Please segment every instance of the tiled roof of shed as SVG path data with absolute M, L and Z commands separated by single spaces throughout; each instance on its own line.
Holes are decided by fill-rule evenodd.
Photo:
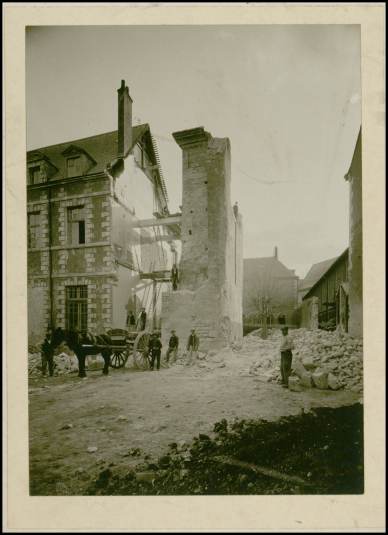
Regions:
M 300 283 L 299 290 L 306 290 L 310 288 L 315 285 L 315 284 L 324 274 L 331 266 L 337 260 L 338 256 L 333 258 L 322 261 L 312 265 L 305 277 Z

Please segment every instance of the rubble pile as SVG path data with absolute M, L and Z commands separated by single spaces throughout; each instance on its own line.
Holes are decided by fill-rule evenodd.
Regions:
M 85 487 L 84 494 L 89 495 L 233 495 L 352 494 L 360 494 L 364 491 L 363 448 L 362 432 L 363 428 L 363 408 L 360 403 L 338 408 L 318 408 L 276 421 L 236 419 L 230 422 L 224 419 L 214 424 L 212 436 L 200 433 L 189 442 L 183 440 L 170 443 L 167 451 L 157 458 L 144 458 L 144 462 L 117 466 L 104 462 L 98 474 Z
M 295 348 L 293 352 L 293 373 L 290 383 L 290 389 L 299 390 L 310 387 L 336 390 L 342 388 L 361 393 L 363 388 L 363 368 L 362 363 L 363 355 L 362 340 L 350 336 L 346 333 L 318 330 L 296 329 L 289 332 L 294 342 Z M 250 352 L 256 351 L 263 356 L 251 366 L 249 371 L 250 375 L 257 375 L 270 382 L 274 382 L 280 379 L 280 363 L 279 348 L 282 334 L 278 331 L 270 334 L 267 340 L 262 340 L 258 338 L 257 334 L 253 333 L 244 338 L 243 352 Z
M 78 371 L 78 362 L 76 357 L 72 355 L 68 355 L 67 353 L 62 353 L 54 356 L 54 376 L 64 375 Z M 28 360 L 28 372 L 30 377 L 40 377 L 42 374 L 42 364 L 41 353 L 29 353 Z M 47 367 L 47 374 L 48 372 L 48 365 Z

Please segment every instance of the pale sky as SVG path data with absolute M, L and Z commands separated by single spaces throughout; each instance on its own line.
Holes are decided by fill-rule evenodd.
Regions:
M 125 79 L 133 101 L 134 124 L 148 122 L 158 144 L 161 163 L 169 194 L 171 212 L 177 211 L 181 201 L 181 151 L 171 136 L 172 132 L 203 125 L 214 137 L 227 137 L 231 140 L 232 160 L 232 202 L 238 200 L 244 223 L 244 258 L 271 256 L 275 245 L 279 248 L 279 259 L 302 278 L 312 264 L 339 255 L 348 245 L 348 184 L 343 178 L 350 164 L 361 120 L 360 57 L 360 27 L 350 25 L 277 25 L 225 26 L 204 26 L 34 27 L 26 35 L 26 56 L 27 150 L 102 133 L 117 129 L 117 92 L 121 79 Z

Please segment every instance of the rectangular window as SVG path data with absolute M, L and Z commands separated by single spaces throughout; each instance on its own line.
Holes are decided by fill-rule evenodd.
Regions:
M 38 166 L 34 166 L 29 168 L 29 175 L 30 185 L 36 184 L 41 182 L 41 170 L 39 164 Z
M 69 244 L 74 245 L 79 245 L 85 243 L 85 211 L 83 205 L 78 207 L 74 207 L 68 208 L 68 240 Z
M 28 248 L 39 248 L 41 245 L 41 221 L 40 212 L 33 212 L 28 214 Z
M 76 330 L 80 332 L 87 332 L 87 305 L 88 289 L 86 285 L 81 286 L 68 286 L 66 289 L 66 328 L 70 330 Z

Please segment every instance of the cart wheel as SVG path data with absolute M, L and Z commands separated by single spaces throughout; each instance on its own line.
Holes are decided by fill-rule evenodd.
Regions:
M 149 333 L 146 331 L 144 331 L 139 333 L 134 342 L 133 351 L 133 358 L 134 362 L 138 368 L 143 369 L 148 369 L 149 367 L 148 353 Z
M 127 348 L 123 348 L 123 350 L 118 351 L 114 351 L 110 359 L 110 366 L 114 368 L 120 368 L 124 367 L 128 359 L 129 353 Z

